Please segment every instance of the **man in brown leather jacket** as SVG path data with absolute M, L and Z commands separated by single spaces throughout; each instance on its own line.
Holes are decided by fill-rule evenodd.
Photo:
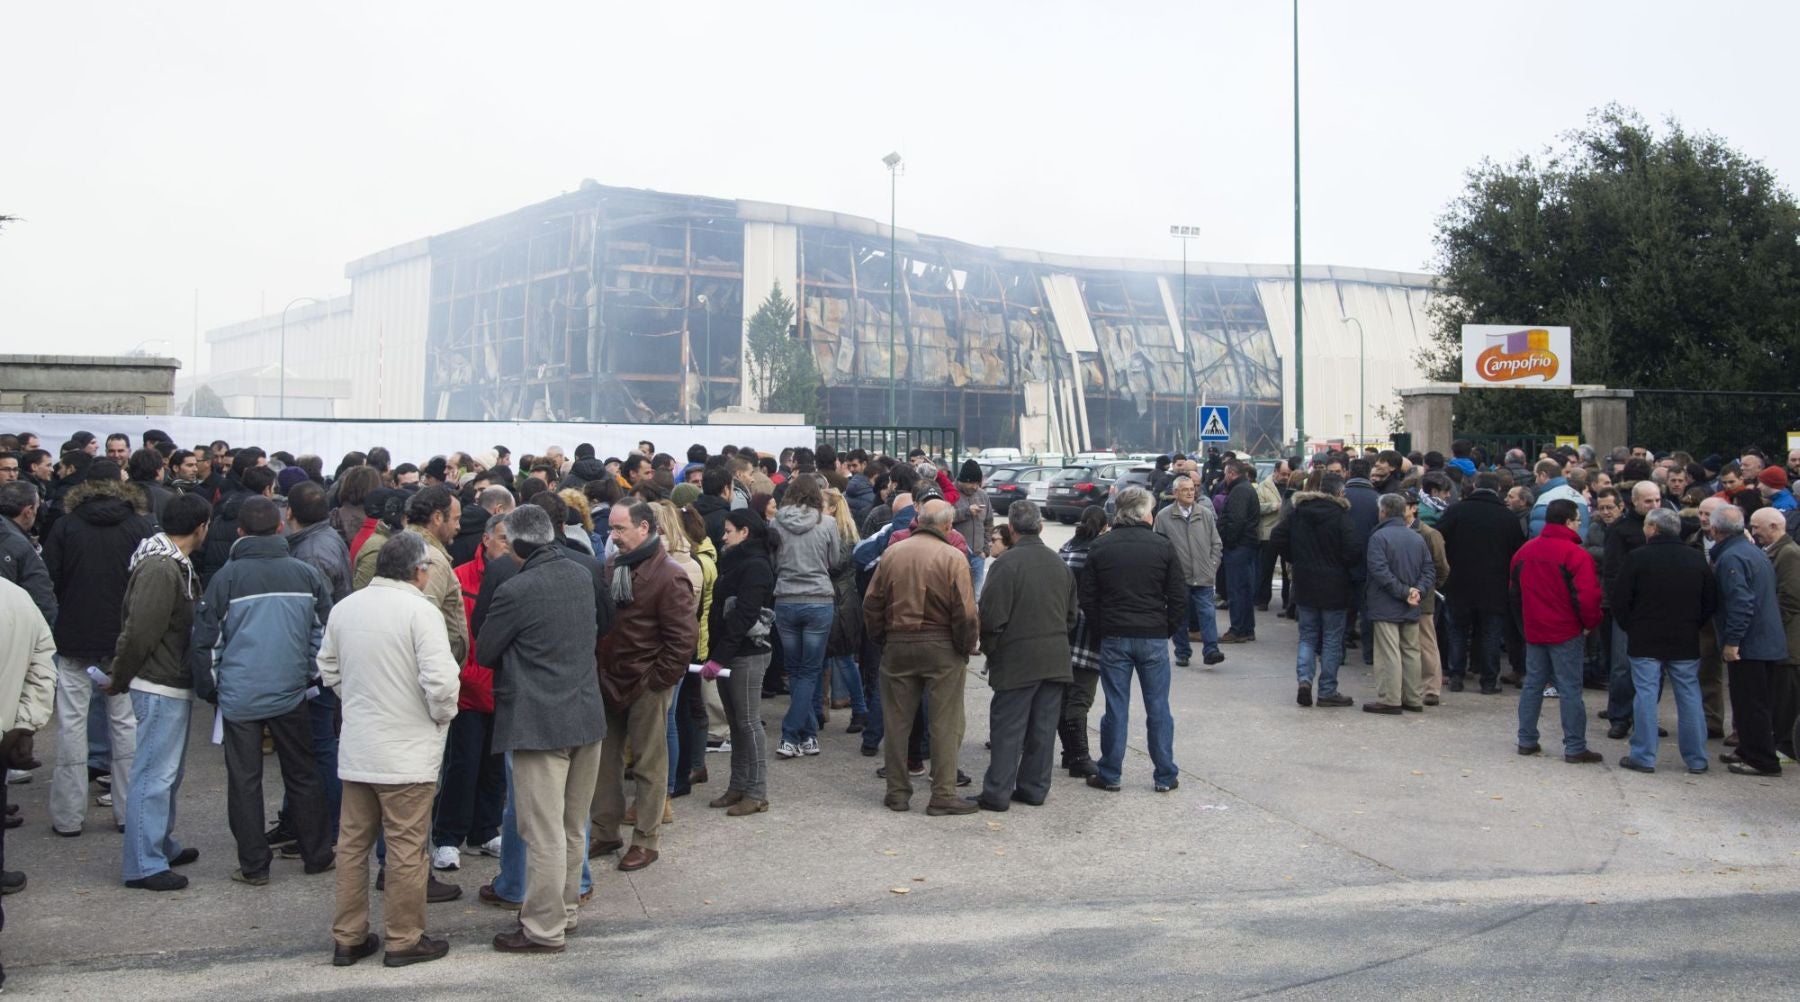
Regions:
M 932 794 L 926 812 L 931 815 L 975 813 L 977 804 L 956 794 L 958 755 L 964 732 L 964 675 L 968 657 L 977 647 L 979 621 L 967 556 L 946 538 L 955 511 L 947 501 L 936 499 L 924 503 L 911 536 L 885 550 L 864 598 L 864 620 L 870 641 L 884 647 L 880 671 L 881 698 L 885 720 L 886 806 L 895 811 L 909 811 L 913 788 L 907 772 L 906 749 L 921 695 L 927 698 L 932 762 Z
M 668 554 L 656 529 L 655 515 L 647 503 L 614 504 L 608 522 L 618 553 L 606 562 L 605 571 L 617 609 L 614 624 L 598 643 L 598 666 L 607 724 L 594 800 L 590 858 L 625 848 L 618 831 L 625 814 L 623 752 L 629 743 L 636 791 L 634 829 L 630 845 L 617 866 L 622 871 L 641 870 L 657 860 L 658 831 L 666 805 L 668 760 L 666 720 L 672 694 L 695 654 L 698 634 L 697 605 L 690 579 Z

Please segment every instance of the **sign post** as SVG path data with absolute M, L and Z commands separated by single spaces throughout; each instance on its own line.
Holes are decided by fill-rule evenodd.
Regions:
M 1228 442 L 1230 438 L 1230 407 L 1213 405 L 1200 407 L 1198 412 L 1200 432 L 1199 437 L 1202 442 Z

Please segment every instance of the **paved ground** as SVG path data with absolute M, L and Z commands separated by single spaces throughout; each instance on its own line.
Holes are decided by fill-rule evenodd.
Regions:
M 521 992 L 667 998 L 1236 998 L 1719 997 L 1785 995 L 1800 968 L 1772 930 L 1800 911 L 1799 780 L 1685 775 L 1670 745 L 1654 777 L 1616 769 L 1624 745 L 1589 731 L 1609 764 L 1582 767 L 1512 754 L 1515 698 L 1460 693 L 1424 715 L 1395 718 L 1293 705 L 1293 625 L 1260 616 L 1257 644 L 1234 648 L 1218 668 L 1177 670 L 1173 696 L 1182 787 L 1170 796 L 1153 793 L 1137 716 L 1122 794 L 1101 794 L 1061 775 L 1046 807 L 947 819 L 894 813 L 881 809 L 882 786 L 835 714 L 820 757 L 771 764 L 772 811 L 734 820 L 703 806 L 722 787 L 719 755 L 702 797 L 680 800 L 658 864 L 633 876 L 597 869 L 598 894 L 562 958 L 500 958 L 486 943 L 510 918 L 471 899 L 496 862 L 464 857 L 464 901 L 431 907 L 432 928 L 454 944 L 445 962 L 396 971 L 328 966 L 331 876 L 303 877 L 296 862 L 276 863 L 274 883 L 262 890 L 233 885 L 220 758 L 198 720 L 182 804 L 182 834 L 203 851 L 188 891 L 157 896 L 118 885 L 119 839 L 98 807 L 83 838 L 56 839 L 44 820 L 48 777 L 11 789 L 29 821 L 7 836 L 7 865 L 30 873 L 30 889 L 6 899 L 7 929 L 0 937 L 12 993 L 102 997 L 142 991 L 148 973 L 162 997 L 433 996 Z M 985 768 L 986 689 L 969 675 L 965 768 Z M 1352 661 L 1344 689 L 1360 701 L 1371 694 L 1368 674 Z M 1546 713 L 1545 748 L 1557 745 L 1554 706 Z

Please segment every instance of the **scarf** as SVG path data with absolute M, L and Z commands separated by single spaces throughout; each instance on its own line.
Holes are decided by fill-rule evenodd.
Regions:
M 660 537 L 652 533 L 643 544 L 631 551 L 620 551 L 615 558 L 615 565 L 611 584 L 613 597 L 618 608 L 628 608 L 633 600 L 631 569 L 657 555 L 661 550 Z
M 194 596 L 194 571 L 191 561 L 170 538 L 166 533 L 159 532 L 141 541 L 129 560 L 128 569 L 134 571 L 145 558 L 152 556 L 162 556 L 174 560 L 184 571 L 182 586 L 184 599 L 192 600 Z
M 351 560 L 355 561 L 361 549 L 371 536 L 376 533 L 379 523 L 379 519 L 372 517 L 364 518 L 363 523 L 351 542 L 349 548 Z

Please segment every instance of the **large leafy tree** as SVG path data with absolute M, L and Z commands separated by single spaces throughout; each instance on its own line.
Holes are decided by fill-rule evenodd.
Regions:
M 1573 328 L 1574 382 L 1622 388 L 1765 391 L 1796 389 L 1793 365 L 1800 360 L 1800 209 L 1767 168 L 1710 134 L 1693 134 L 1671 121 L 1659 133 L 1628 109 L 1612 106 L 1593 112 L 1585 126 L 1564 136 L 1562 146 L 1506 163 L 1484 161 L 1468 173 L 1465 188 L 1440 219 L 1435 266 L 1446 294 L 1436 302 L 1434 342 L 1423 360 L 1433 379 L 1460 381 L 1460 326 L 1469 323 L 1568 325 Z M 1784 424 L 1795 419 L 1767 397 L 1643 396 L 1633 402 L 1633 438 L 1663 448 L 1733 448 L 1755 440 L 1776 447 Z M 1578 427 L 1577 406 L 1567 392 L 1526 390 L 1466 390 L 1455 405 L 1459 433 L 1567 432 Z
M 803 341 L 791 335 L 795 312 L 794 302 L 784 295 L 779 284 L 775 282 L 768 296 L 750 319 L 747 342 L 749 385 L 762 410 L 768 412 L 805 414 L 807 422 L 813 421 L 818 412 L 822 378 L 812 354 Z

